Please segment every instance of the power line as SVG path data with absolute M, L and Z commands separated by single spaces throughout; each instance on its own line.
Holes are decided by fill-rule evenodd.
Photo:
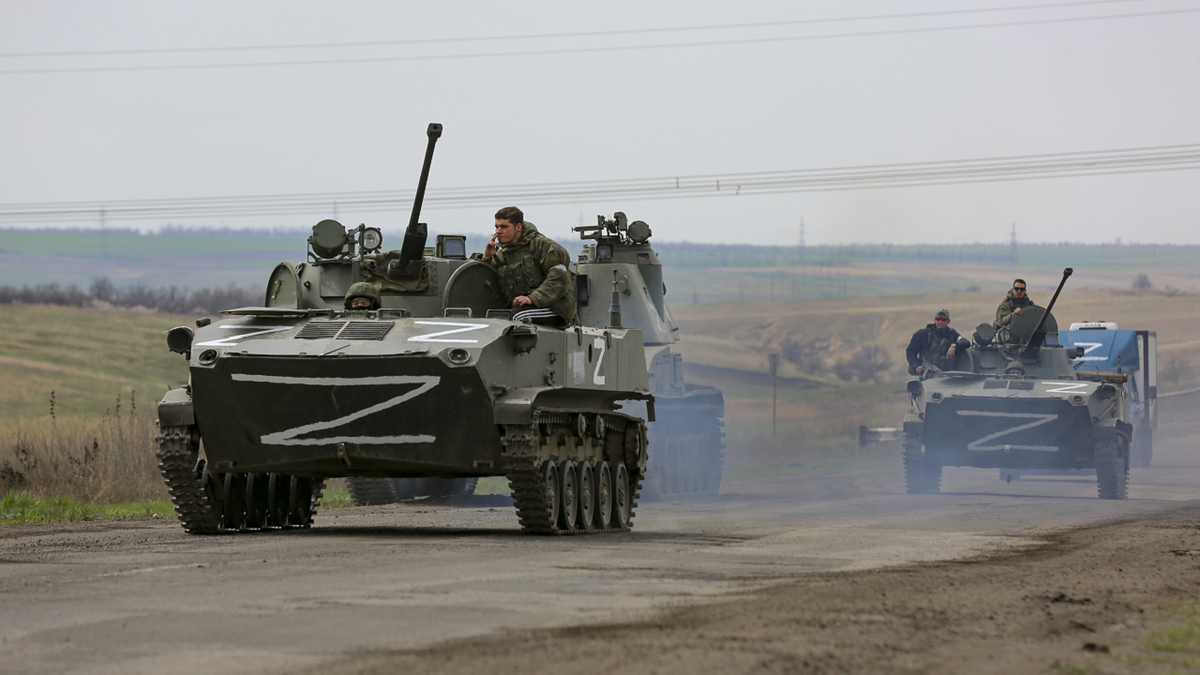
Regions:
M 606 180 L 440 188 L 427 191 L 424 204 L 429 209 L 491 207 L 497 203 L 548 204 L 731 197 L 770 194 L 912 187 L 1189 170 L 1200 169 L 1200 143 L 1139 148 L 812 169 Z M 0 223 L 76 222 L 94 220 L 100 212 L 112 220 L 131 220 L 250 217 L 325 214 L 336 204 L 338 209 L 353 213 L 400 212 L 412 207 L 411 193 L 403 190 L 367 191 L 108 201 L 19 203 L 0 206 Z
M 126 66 L 69 67 L 59 68 L 11 69 L 0 70 L 0 75 L 100 72 L 186 70 L 377 63 L 512 57 L 655 50 L 752 44 L 784 43 L 801 41 L 944 32 L 963 30 L 998 28 L 1176 15 L 1200 12 L 1200 8 L 1090 16 L 960 25 L 910 28 L 829 34 L 735 39 L 641 45 L 624 45 L 454 54 L 348 58 L 344 59 L 315 59 L 284 61 Z
M 1030 5 L 900 13 L 864 16 L 791 20 L 698 26 L 650 28 L 515 35 L 484 36 L 330 43 L 209 47 L 182 47 L 147 49 L 1 53 L 0 58 L 129 55 L 145 54 L 202 53 L 240 51 L 262 51 L 337 48 L 349 48 L 475 42 L 495 42 L 584 37 L 601 37 L 623 35 L 736 29 L 914 18 L 1033 10 L 1135 2 L 1143 2 L 1147 0 L 1086 0 L 1079 2 L 1065 2 Z

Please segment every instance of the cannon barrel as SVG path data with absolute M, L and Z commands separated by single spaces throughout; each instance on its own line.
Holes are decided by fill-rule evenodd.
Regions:
M 1047 319 L 1050 315 L 1060 293 L 1067 280 L 1073 274 L 1073 268 L 1064 268 L 1063 276 L 1051 300 L 1048 304 L 1023 351 L 1024 355 L 1031 356 L 1035 354 L 1040 348 L 1045 336 L 1044 326 Z
M 406 229 L 398 263 L 399 273 L 405 275 L 413 274 L 409 269 L 411 263 L 422 258 L 427 239 L 427 227 L 419 221 L 433 154 L 437 139 L 442 135 L 442 125 L 437 123 L 430 123 L 427 129 L 428 142 L 421 173 L 413 205 L 409 223 Z

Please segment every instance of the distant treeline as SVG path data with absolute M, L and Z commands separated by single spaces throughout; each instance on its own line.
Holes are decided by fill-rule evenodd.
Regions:
M 223 288 L 204 288 L 192 290 L 175 287 L 153 288 L 137 285 L 122 289 L 117 288 L 108 278 L 96 278 L 86 291 L 75 285 L 64 286 L 54 283 L 17 287 L 0 285 L 0 304 L 43 304 L 79 307 L 105 307 L 136 308 L 175 314 L 210 314 L 232 308 L 261 305 L 263 301 L 262 291 L 231 286 Z
M 784 246 L 722 245 L 668 242 L 652 244 L 667 266 L 686 268 L 746 268 L 799 266 L 838 267 L 858 262 L 897 261 L 979 262 L 991 265 L 1028 266 L 1085 264 L 1113 268 L 1165 264 L 1193 264 L 1200 254 L 1200 247 L 1181 245 L 1103 245 L 1072 243 L 1003 245 L 999 244 L 933 245 L 903 245 L 881 244 L 822 246 Z

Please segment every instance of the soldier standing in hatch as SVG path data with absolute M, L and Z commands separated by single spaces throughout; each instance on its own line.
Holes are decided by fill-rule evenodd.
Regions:
M 920 375 L 926 370 L 924 363 L 930 364 L 941 370 L 952 369 L 955 356 L 958 352 L 969 348 L 969 342 L 948 325 L 950 321 L 950 315 L 947 309 L 941 309 L 936 313 L 934 322 L 914 333 L 906 350 L 906 356 L 910 375 Z
M 993 325 L 997 333 L 995 341 L 1001 344 L 1006 344 L 1009 340 L 1010 327 L 1014 316 L 1023 315 L 1023 309 L 1034 304 L 1027 294 L 1027 283 L 1022 279 L 1018 278 L 1013 281 L 1013 286 L 996 310 L 996 317 Z
M 522 211 L 516 207 L 505 207 L 495 213 L 495 235 L 485 248 L 483 259 L 497 269 L 502 289 L 514 310 L 513 319 L 549 325 L 564 326 L 572 322 L 576 314 L 576 301 L 573 281 L 567 266 L 570 259 L 565 249 L 553 240 L 541 234 L 532 223 L 525 222 Z

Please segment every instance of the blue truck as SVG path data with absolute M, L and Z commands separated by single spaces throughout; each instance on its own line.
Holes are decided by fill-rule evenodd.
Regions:
M 1151 465 L 1153 453 L 1153 433 L 1157 425 L 1156 331 L 1119 329 L 1116 323 L 1100 321 L 1086 321 L 1071 324 L 1070 330 L 1058 332 L 1059 341 L 1066 348 L 1082 348 L 1082 354 L 1073 361 L 1077 371 L 1119 372 L 1127 376 L 1124 385 L 1129 395 L 1130 421 L 1134 428 L 1130 454 L 1130 465 L 1134 467 L 1147 467 Z

